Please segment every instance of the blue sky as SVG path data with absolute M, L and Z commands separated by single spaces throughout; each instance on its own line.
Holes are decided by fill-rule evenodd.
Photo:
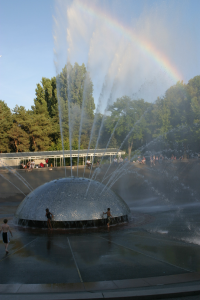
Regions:
M 55 76 L 55 70 L 53 60 L 53 54 L 52 17 L 54 5 L 54 2 L 50 0 L 46 1 L 42 0 L 42 1 L 37 0 L 31 1 L 23 0 L 5 0 L 0 0 L 0 53 L 2 56 L 0 59 L 0 99 L 5 101 L 11 109 L 17 104 L 30 108 L 33 103 L 35 92 L 36 84 L 39 83 L 42 77 L 51 77 Z
M 39 83 L 42 77 L 46 77 L 50 78 L 56 75 L 54 61 L 53 20 L 52 16 L 55 14 L 55 9 L 56 1 L 50 0 L 0 0 L 0 55 L 3 55 L 0 59 L 0 99 L 5 101 L 12 110 L 16 104 L 24 106 L 29 110 L 34 102 L 36 84 Z M 126 26 L 132 26 L 139 16 L 151 9 L 156 9 L 162 3 L 163 7 L 168 7 L 168 13 L 171 7 L 172 11 L 167 16 L 167 22 L 171 27 L 171 17 L 176 25 L 176 16 L 178 20 L 176 40 L 177 38 L 177 44 L 180 48 L 175 50 L 173 60 L 181 70 L 186 81 L 195 76 L 200 74 L 200 61 L 199 57 L 200 49 L 200 36 L 199 32 L 200 24 L 200 0 L 185 1 L 183 0 L 169 1 L 158 1 L 146 0 L 148 1 L 128 0 L 123 1 L 117 0 L 98 1 L 96 3 Z M 62 0 L 70 6 L 72 1 Z M 80 63 L 80 55 L 74 58 Z M 96 97 L 100 90 L 95 90 Z M 82 62 L 87 64 L 87 60 Z

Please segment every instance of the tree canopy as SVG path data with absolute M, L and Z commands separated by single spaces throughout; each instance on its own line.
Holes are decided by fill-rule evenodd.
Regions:
M 80 66 L 75 62 L 74 66 L 70 65 L 66 65 L 58 76 L 50 79 L 43 77 L 41 81 L 36 86 L 34 103 L 30 110 L 26 110 L 23 106 L 17 106 L 11 111 L 5 102 L 0 99 L 0 152 L 13 152 L 53 150 L 61 150 L 62 146 L 60 130 L 60 124 L 62 127 L 64 148 L 69 150 L 69 120 L 70 122 L 72 137 L 72 149 L 78 149 L 79 135 L 81 129 L 81 141 L 80 148 L 87 149 L 89 143 L 95 112 L 95 107 L 93 95 L 93 84 L 84 64 Z M 165 147 L 192 149 L 198 153 L 200 150 L 200 76 L 195 76 L 186 84 L 179 82 L 168 89 L 163 97 L 158 97 L 154 103 L 149 103 L 142 99 L 135 99 L 125 95 L 117 99 L 109 106 L 107 114 L 104 116 L 99 112 L 95 119 L 95 127 L 91 144 L 91 148 L 95 148 L 97 136 L 99 138 L 98 147 L 102 148 L 106 146 L 108 141 L 112 135 L 109 147 L 122 147 L 131 157 L 131 153 L 139 148 L 149 150 L 161 150 Z M 150 142 L 155 139 L 155 143 Z

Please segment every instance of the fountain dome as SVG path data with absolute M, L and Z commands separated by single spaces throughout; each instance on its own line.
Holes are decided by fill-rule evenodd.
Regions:
M 128 221 L 128 214 L 130 213 L 130 209 L 124 201 L 110 189 L 105 189 L 103 192 L 105 185 L 96 181 L 84 178 L 72 177 L 67 178 L 63 178 L 51 181 L 40 186 L 26 196 L 19 206 L 15 215 L 17 224 L 25 226 L 36 227 L 46 227 L 47 219 L 45 215 L 46 208 L 49 208 L 50 212 L 54 215 L 52 222 L 53 227 L 60 228 L 69 228 L 92 227 L 104 225 L 106 224 L 106 214 L 103 218 L 103 211 L 106 212 L 109 207 L 113 217 L 113 223 L 118 223 Z M 86 193 L 89 183 L 90 186 L 86 197 Z

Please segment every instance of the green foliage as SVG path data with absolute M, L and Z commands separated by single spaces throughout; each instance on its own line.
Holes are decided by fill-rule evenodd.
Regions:
M 69 138 L 69 109 L 70 111 L 70 118 L 71 130 L 73 133 L 72 147 L 78 147 L 76 141 L 78 141 L 80 123 L 81 119 L 82 107 L 84 108 L 83 113 L 83 117 L 81 137 L 81 146 L 87 148 L 89 141 L 90 132 L 92 123 L 94 118 L 94 111 L 95 107 L 93 95 L 93 84 L 90 77 L 89 73 L 87 73 L 85 65 L 83 63 L 80 67 L 76 62 L 73 67 L 69 64 L 65 66 L 60 74 L 56 77 L 57 83 L 57 89 L 59 94 L 58 101 L 60 106 L 60 110 L 61 122 L 64 138 L 64 139 Z
M 12 120 L 13 118 L 13 125 L 11 129 L 9 131 L 10 142 L 12 149 L 16 152 L 20 151 L 21 152 L 29 151 L 30 145 L 29 131 L 30 125 L 30 121 L 29 114 L 22 105 L 20 107 L 16 105 L 13 111 Z
M 116 129 L 114 138 L 121 144 L 129 133 L 132 132 L 125 141 L 125 147 L 127 147 L 129 156 L 130 157 L 133 146 L 138 147 L 142 143 L 148 132 L 147 123 L 146 118 L 145 120 L 144 114 L 152 104 L 146 102 L 142 99 L 136 100 L 132 100 L 128 95 L 118 99 L 113 105 L 109 107 L 109 109 L 111 116 L 107 118 L 106 123 L 106 127 L 110 134 L 113 130 L 118 121 L 118 125 Z
M 9 143 L 10 142 L 9 137 L 9 131 L 12 127 L 12 114 L 6 103 L 4 101 L 0 100 L 0 152 L 10 152 Z
M 31 122 L 29 130 L 30 137 L 31 143 L 31 149 L 34 151 L 43 151 L 48 150 L 49 147 L 51 143 L 51 137 L 50 139 L 51 129 L 51 123 L 50 119 L 46 117 L 45 113 L 38 114 L 32 113 L 31 115 L 30 113 Z
M 199 123 L 200 121 L 200 76 L 197 76 L 190 80 L 189 81 L 187 87 L 188 98 L 189 98 L 191 105 L 191 118 L 190 123 Z
M 60 131 L 60 119 L 62 125 L 64 140 L 64 149 L 69 151 L 69 114 L 70 118 L 72 137 L 72 149 L 78 150 L 80 121 L 82 117 L 81 143 L 79 148 L 87 150 L 93 124 L 95 107 L 93 95 L 93 84 L 84 64 L 80 66 L 76 62 L 74 66 L 67 64 L 59 75 L 50 79 L 44 78 L 36 85 L 34 104 L 31 109 L 27 111 L 23 106 L 16 106 L 12 112 L 5 103 L 4 101 L 0 100 L 0 152 L 21 151 L 25 151 L 62 150 L 62 145 Z M 108 141 L 113 133 L 109 146 L 117 148 L 122 147 L 129 155 L 138 154 L 137 149 L 146 149 L 160 151 L 166 148 L 187 150 L 188 148 L 193 149 L 198 152 L 200 151 L 200 76 L 196 76 L 186 84 L 179 82 L 168 89 L 163 97 L 156 100 L 154 104 L 146 102 L 142 99 L 135 100 L 127 96 L 117 98 L 113 104 L 109 107 L 109 111 L 107 115 L 103 117 L 99 112 L 95 119 L 95 124 L 91 144 L 91 148 L 95 148 L 97 138 L 99 134 L 99 128 L 102 127 L 98 148 L 102 148 L 106 147 Z M 113 132 L 116 125 L 115 133 Z
M 60 98 L 61 102 L 67 103 L 69 96 L 70 107 L 77 106 L 82 109 L 83 100 L 84 98 L 84 104 L 85 112 L 88 116 L 93 117 L 95 107 L 93 95 L 93 84 L 90 77 L 89 73 L 87 73 L 85 65 L 83 63 L 80 67 L 76 62 L 73 66 L 69 65 L 64 67 L 61 73 L 57 77 L 57 85 L 59 89 Z
M 48 149 L 49 151 L 53 151 L 62 150 L 62 144 L 61 139 L 58 139 L 57 143 L 52 142 L 49 148 Z M 67 137 L 64 141 L 64 150 L 68 150 L 70 149 L 69 140 Z
M 12 128 L 8 131 L 12 147 L 15 152 L 25 152 L 29 151 L 30 144 L 29 139 L 29 135 L 16 123 L 14 123 Z

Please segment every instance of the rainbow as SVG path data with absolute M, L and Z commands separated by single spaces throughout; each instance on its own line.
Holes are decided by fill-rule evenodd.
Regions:
M 135 34 L 130 28 L 123 26 L 120 22 L 109 15 L 104 11 L 100 10 L 100 8 L 90 7 L 83 4 L 83 1 L 77 1 L 76 3 L 76 7 L 82 11 L 86 13 L 95 18 L 98 18 L 106 22 L 109 27 L 121 34 L 131 41 L 135 43 L 138 47 L 166 71 L 169 75 L 171 77 L 177 82 L 177 81 L 181 81 L 183 76 L 179 73 L 179 72 L 172 64 L 169 60 L 167 56 L 157 50 L 153 44 L 148 41 L 145 40 Z

